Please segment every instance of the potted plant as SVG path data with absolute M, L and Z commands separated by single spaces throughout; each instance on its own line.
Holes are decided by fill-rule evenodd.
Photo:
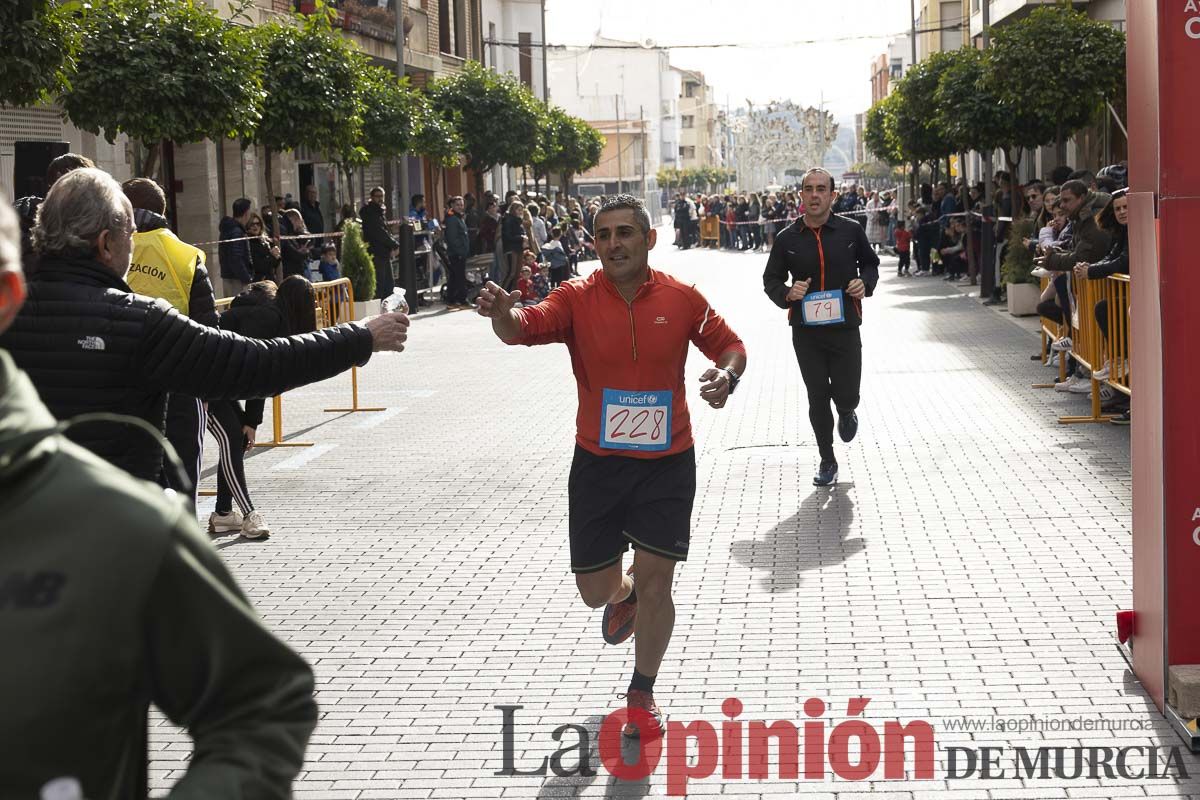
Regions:
M 363 238 L 360 223 L 348 219 L 343 227 L 343 236 L 341 252 L 341 268 L 343 276 L 350 279 L 354 298 L 354 319 L 360 319 L 378 313 L 379 305 L 375 299 L 376 289 L 376 278 L 374 262 Z
M 1014 222 L 1011 227 L 1005 257 L 1001 267 L 1002 280 L 1007 286 L 1008 309 L 1010 314 L 1017 316 L 1035 315 L 1040 297 L 1040 289 L 1039 282 L 1031 273 L 1034 266 L 1032 253 L 1023 243 L 1022 239 L 1035 237 L 1034 224 L 1031 220 L 1023 219 Z

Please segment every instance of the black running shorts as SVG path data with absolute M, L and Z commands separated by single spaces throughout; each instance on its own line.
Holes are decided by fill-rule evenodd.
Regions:
M 686 560 L 690 538 L 690 520 L 696 489 L 696 468 L 694 448 L 672 455 L 652 459 L 595 455 L 577 445 L 569 477 L 569 520 L 571 567 L 573 573 L 596 572 L 618 562 L 630 543 L 635 547 L 677 561 Z

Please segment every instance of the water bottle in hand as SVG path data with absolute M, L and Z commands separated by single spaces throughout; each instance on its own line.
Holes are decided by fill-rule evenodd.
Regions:
M 406 298 L 406 293 L 404 289 L 400 287 L 395 287 L 391 295 L 382 300 L 382 313 L 389 313 L 398 312 L 406 313 L 410 310 Z

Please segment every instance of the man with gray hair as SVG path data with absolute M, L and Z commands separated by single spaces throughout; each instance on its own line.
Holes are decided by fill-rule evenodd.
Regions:
M 627 194 L 609 199 L 595 216 L 595 240 L 602 267 L 587 277 L 562 283 L 541 303 L 521 309 L 513 308 L 520 295 L 489 282 L 480 294 L 479 313 L 490 318 L 493 331 L 506 344 L 536 345 L 559 342 L 567 344 L 578 388 L 577 437 L 568 484 L 570 563 L 582 601 L 591 608 L 603 607 L 602 638 L 615 646 L 636 633 L 633 673 L 625 696 L 629 721 L 623 732 L 630 737 L 662 733 L 663 715 L 652 692 L 676 621 L 672 590 L 675 565 L 687 559 L 690 542 L 690 520 L 696 489 L 696 462 L 683 374 L 690 341 L 714 364 L 701 375 L 700 398 L 716 409 L 724 408 L 747 364 L 743 342 L 693 285 L 648 267 L 648 255 L 657 238 L 643 202 Z M 628 574 L 623 568 L 624 553 L 631 545 L 635 552 Z
M 29 300 L 0 343 L 29 374 L 50 411 L 60 420 L 91 412 L 113 412 L 141 418 L 161 432 L 168 392 L 179 392 L 200 398 L 262 398 L 329 377 L 366 362 L 375 350 L 403 350 L 409 321 L 404 314 L 390 314 L 288 338 L 256 340 L 209 328 L 188 319 L 164 301 L 133 294 L 123 279 L 130 267 L 134 224 L 133 209 L 116 181 L 98 169 L 79 169 L 59 179 L 40 207 L 33 242 L 40 255 L 39 271 L 29 285 Z M 129 437 L 126 429 L 111 423 L 88 423 L 73 429 L 72 439 L 137 477 L 155 481 L 161 474 L 160 444 L 145 437 Z
M 148 705 L 152 702 L 193 737 L 194 755 L 171 797 L 289 797 L 317 716 L 311 668 L 263 625 L 184 503 L 125 474 L 67 440 L 24 373 L 0 347 L 0 616 L 0 640 L 10 644 L 0 664 L 0 786 L 5 797 L 146 798 Z M 14 321 L 25 297 L 15 215 L 0 205 L 0 333 Z M 137 437 L 154 436 L 141 420 Z

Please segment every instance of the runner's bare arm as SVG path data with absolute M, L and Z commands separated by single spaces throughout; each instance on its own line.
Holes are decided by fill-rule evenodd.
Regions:
M 522 330 L 520 317 L 513 306 L 520 297 L 520 291 L 506 292 L 493 282 L 489 281 L 480 291 L 478 306 L 478 314 L 491 319 L 493 330 L 498 337 L 507 344 L 515 343 L 521 336 Z

